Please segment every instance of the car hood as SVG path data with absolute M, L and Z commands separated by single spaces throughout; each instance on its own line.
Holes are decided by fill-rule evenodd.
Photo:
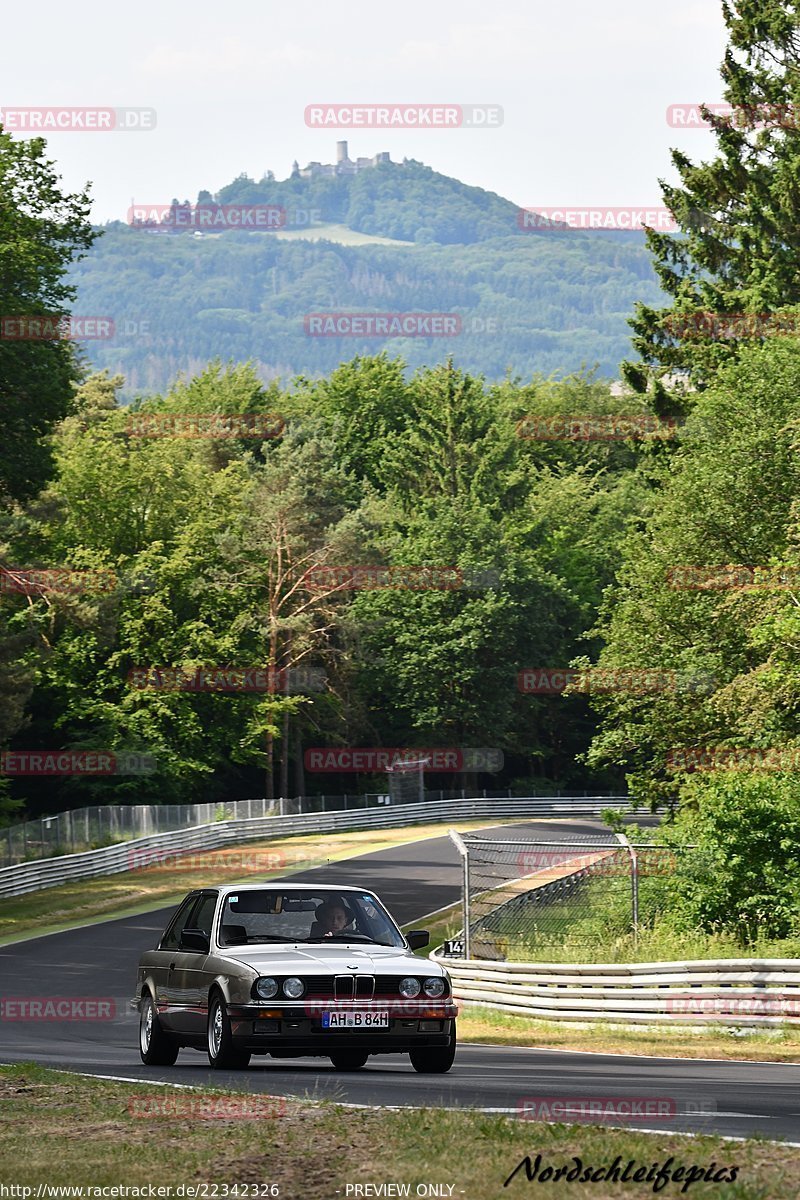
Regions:
M 352 970 L 372 974 L 403 974 L 408 973 L 438 975 L 444 973 L 439 965 L 399 948 L 340 943 L 330 946 L 296 944 L 271 946 L 257 945 L 219 949 L 218 956 L 250 966 L 261 975 L 348 973 Z

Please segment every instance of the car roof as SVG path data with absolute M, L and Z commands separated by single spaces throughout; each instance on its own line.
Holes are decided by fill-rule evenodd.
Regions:
M 284 891 L 332 890 L 338 892 L 371 892 L 371 888 L 334 883 L 325 883 L 321 884 L 309 883 L 289 883 L 279 880 L 240 885 L 234 884 L 210 885 L 193 890 L 200 891 L 216 890 L 220 892 L 239 892 L 279 888 Z

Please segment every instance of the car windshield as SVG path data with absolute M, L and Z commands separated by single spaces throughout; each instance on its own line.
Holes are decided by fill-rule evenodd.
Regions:
M 264 943 L 308 943 L 321 944 L 368 943 L 386 946 L 400 947 L 405 944 L 399 930 L 375 896 L 365 892 L 338 892 L 334 889 L 311 888 L 304 890 L 283 891 L 275 887 L 230 893 L 226 896 L 221 913 L 219 942 L 224 946 Z

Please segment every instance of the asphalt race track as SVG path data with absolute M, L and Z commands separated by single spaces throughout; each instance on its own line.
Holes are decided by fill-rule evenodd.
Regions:
M 405 1055 L 371 1058 L 362 1072 L 337 1074 L 326 1059 L 274 1060 L 255 1056 L 246 1072 L 212 1072 L 203 1053 L 184 1049 L 174 1068 L 144 1068 L 138 1054 L 138 1014 L 128 1009 L 140 952 L 153 947 L 172 910 L 166 909 L 0 947 L 2 998 L 59 996 L 114 998 L 114 1019 L 94 1021 L 0 1021 L 0 1062 L 35 1061 L 47 1066 L 121 1078 L 193 1086 L 229 1087 L 274 1095 L 323 1098 L 361 1105 L 468 1106 L 515 1115 L 527 1098 L 569 1101 L 658 1100 L 666 1117 L 633 1116 L 631 1127 L 743 1136 L 757 1133 L 769 1138 L 800 1142 L 800 1065 L 646 1058 L 463 1044 L 452 1069 L 445 1077 L 415 1074 Z M 413 843 L 293 875 L 293 883 L 313 879 L 374 888 L 400 923 L 412 922 L 459 899 L 461 860 L 447 837 Z M 522 822 L 514 826 L 526 839 L 604 832 L 599 822 Z M 509 837 L 509 825 L 488 830 L 487 836 Z

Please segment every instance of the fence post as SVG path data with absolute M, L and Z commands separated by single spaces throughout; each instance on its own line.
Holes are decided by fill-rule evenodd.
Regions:
M 469 960 L 471 956 L 470 924 L 471 920 L 470 907 L 470 888 L 469 851 L 462 837 L 453 829 L 449 829 L 448 834 L 456 847 L 462 859 L 463 870 L 462 897 L 462 914 L 464 941 L 464 960 Z
M 614 834 L 623 847 L 627 849 L 630 857 L 631 865 L 631 875 L 632 921 L 634 940 L 634 944 L 638 943 L 639 912 L 638 895 L 638 859 L 635 849 L 624 834 L 618 833 Z

